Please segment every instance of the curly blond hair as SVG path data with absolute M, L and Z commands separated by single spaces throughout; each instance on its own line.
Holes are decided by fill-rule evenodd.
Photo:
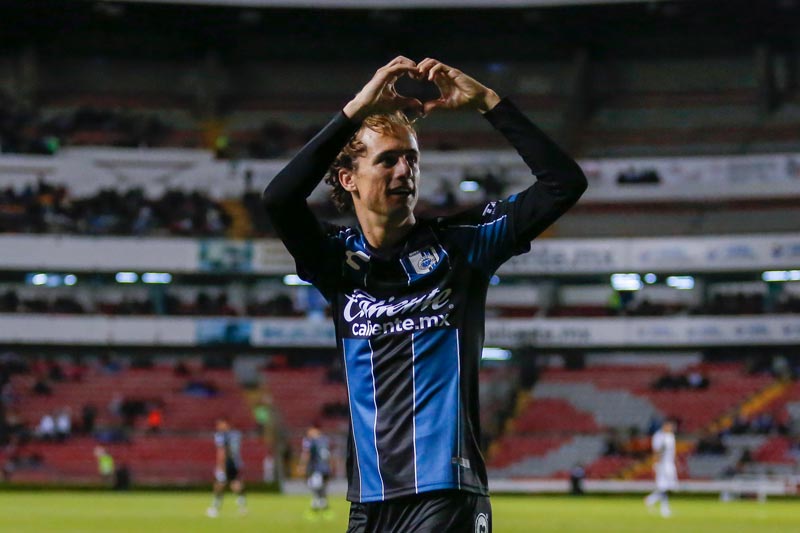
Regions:
M 416 139 L 417 133 L 412 122 L 401 110 L 393 113 L 371 115 L 364 119 L 360 127 L 348 141 L 329 168 L 324 181 L 332 187 L 330 194 L 333 203 L 340 212 L 346 212 L 353 208 L 352 194 L 344 189 L 339 180 L 339 173 L 340 169 L 357 170 L 357 158 L 363 156 L 366 152 L 366 146 L 361 140 L 361 136 L 366 128 L 382 134 L 389 135 L 404 129 L 410 131 Z

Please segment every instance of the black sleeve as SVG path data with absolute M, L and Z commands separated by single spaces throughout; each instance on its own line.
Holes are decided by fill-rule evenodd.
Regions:
M 484 115 L 495 128 L 509 140 L 536 178 L 536 182 L 526 189 L 516 195 L 513 217 L 514 237 L 518 243 L 529 242 L 537 236 L 576 203 L 587 188 L 587 180 L 579 165 L 507 99 L 503 99 L 498 105 Z
M 299 275 L 322 289 L 325 284 L 321 277 L 330 273 L 330 263 L 325 260 L 333 257 L 332 244 L 326 238 L 326 231 L 310 210 L 306 200 L 322 179 L 340 151 L 360 125 L 350 120 L 340 111 L 314 138 L 309 141 L 287 165 L 269 183 L 262 195 L 262 202 L 280 238 L 296 261 Z
M 508 99 L 504 98 L 484 116 L 513 146 L 537 179 L 530 187 L 503 200 L 496 201 L 470 209 L 447 219 L 445 224 L 457 230 L 463 246 L 468 252 L 468 261 L 487 272 L 492 272 L 511 257 L 529 250 L 531 241 L 576 203 L 587 187 L 587 180 L 577 163 L 554 143 L 550 138 L 537 127 Z

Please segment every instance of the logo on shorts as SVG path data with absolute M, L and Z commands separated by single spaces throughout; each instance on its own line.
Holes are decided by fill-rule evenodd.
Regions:
M 488 515 L 484 513 L 479 513 L 476 518 L 475 523 L 475 533 L 489 533 L 488 520 Z

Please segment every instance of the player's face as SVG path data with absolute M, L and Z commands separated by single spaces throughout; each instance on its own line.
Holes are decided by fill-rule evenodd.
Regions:
M 412 213 L 418 198 L 419 172 L 419 152 L 417 140 L 411 131 L 400 127 L 389 134 L 377 132 L 367 128 L 361 133 L 361 140 L 366 148 L 366 153 L 356 160 L 356 168 L 351 172 L 352 176 L 342 184 L 352 193 L 357 214 L 360 208 L 393 219 L 402 219 Z

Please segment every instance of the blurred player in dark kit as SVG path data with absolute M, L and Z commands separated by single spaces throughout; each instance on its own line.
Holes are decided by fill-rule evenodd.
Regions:
M 330 443 L 328 437 L 323 434 L 318 424 L 314 423 L 307 431 L 302 443 L 302 450 L 299 467 L 304 471 L 308 486 L 312 493 L 311 510 L 310 517 L 315 519 L 317 514 L 321 514 L 324 518 L 331 518 L 328 505 L 327 494 L 327 488 L 328 480 L 331 474 L 331 460 Z
M 209 517 L 216 518 L 219 514 L 222 505 L 224 493 L 226 486 L 230 486 L 231 490 L 237 495 L 237 502 L 239 513 L 243 515 L 247 513 L 246 498 L 244 492 L 244 484 L 239 478 L 242 465 L 241 454 L 241 433 L 233 429 L 226 418 L 222 417 L 216 421 L 216 431 L 214 435 L 214 441 L 216 449 L 216 455 L 214 475 L 215 480 L 213 488 L 214 493 L 212 503 L 206 512 Z

